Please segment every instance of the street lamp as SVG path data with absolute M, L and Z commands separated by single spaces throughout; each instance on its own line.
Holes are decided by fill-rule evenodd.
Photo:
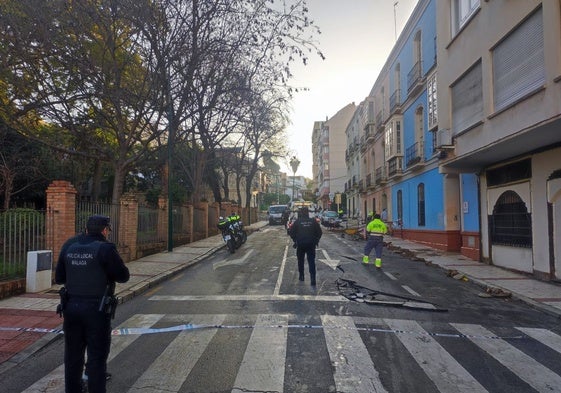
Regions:
M 294 203 L 295 185 L 295 174 L 297 170 L 300 163 L 299 159 L 295 156 L 293 156 L 289 162 L 291 167 L 293 171 L 293 181 L 292 196 L 292 200 Z

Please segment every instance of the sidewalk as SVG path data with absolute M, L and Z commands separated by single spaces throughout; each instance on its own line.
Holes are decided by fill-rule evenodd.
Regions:
M 474 261 L 458 253 L 446 252 L 396 237 L 389 237 L 387 241 L 392 243 L 387 247 L 393 251 L 429 264 L 437 265 L 442 268 L 447 270 L 450 275 L 457 279 L 464 279 L 473 281 L 482 287 L 482 295 L 486 294 L 490 297 L 502 297 L 509 295 L 533 306 L 551 315 L 561 317 L 561 284 L 541 281 L 522 273 L 515 272 L 502 268 Z
M 502 296 L 507 292 L 517 298 L 551 314 L 561 317 L 561 285 L 541 281 L 497 267 L 470 260 L 460 254 L 445 252 L 396 237 L 389 237 L 389 249 L 404 256 L 417 259 L 427 264 L 437 265 L 449 271 L 455 278 L 471 280 L 482 286 L 482 294 L 487 293 L 491 296 Z M 59 287 L 55 286 L 51 290 L 41 293 L 31 293 L 0 300 L 0 374 L 27 358 L 59 336 L 63 320 L 54 312 L 59 301 L 57 291 Z M 131 276 L 129 283 L 117 284 L 116 293 L 123 303 L 166 280 L 188 267 L 209 256 L 225 245 L 220 234 L 212 237 L 174 248 L 173 253 L 165 252 L 152 255 L 127 263 Z M 268 224 L 265 220 L 247 227 L 249 233 L 256 231 Z

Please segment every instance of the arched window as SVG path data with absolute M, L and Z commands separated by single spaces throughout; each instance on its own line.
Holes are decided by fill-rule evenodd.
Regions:
M 424 183 L 420 183 L 417 190 L 418 194 L 418 225 L 421 226 L 425 226 L 425 192 Z
M 492 244 L 518 247 L 531 248 L 532 244 L 531 215 L 528 211 L 526 205 L 517 193 L 513 191 L 506 191 L 498 199 L 493 209 L 493 213 L 489 218 L 489 231 Z

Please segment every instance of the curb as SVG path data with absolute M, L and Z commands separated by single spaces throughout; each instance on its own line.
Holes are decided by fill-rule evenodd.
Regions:
M 226 246 L 224 243 L 220 245 L 212 247 L 206 252 L 193 258 L 193 259 L 171 269 L 170 270 L 149 278 L 131 287 L 116 293 L 118 300 L 118 304 L 122 304 L 129 301 L 161 283 L 166 281 L 188 268 L 198 263 L 207 258 Z M 63 337 L 63 334 L 51 333 L 46 334 L 24 349 L 0 364 L 0 375 L 1 375 L 55 341 Z M 260 230 L 260 228 L 253 228 L 247 227 L 248 236 L 253 233 Z M 62 323 L 56 327 L 62 332 Z
M 480 287 L 486 290 L 496 288 L 511 294 L 511 297 L 521 301 L 529 305 L 534 308 L 553 316 L 561 319 L 561 310 L 559 310 L 554 307 L 539 302 L 520 294 L 513 292 L 513 291 L 495 284 L 492 284 L 471 276 L 461 271 L 461 274 Z M 422 257 L 418 257 L 414 250 L 410 250 L 394 244 L 388 247 L 392 252 L 397 251 L 405 253 L 403 256 L 411 260 L 425 263 L 426 266 L 435 266 L 444 271 L 450 270 L 448 268 L 437 263 L 432 260 Z

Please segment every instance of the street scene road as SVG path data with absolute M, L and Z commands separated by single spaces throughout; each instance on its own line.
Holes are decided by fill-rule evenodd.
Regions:
M 298 280 L 295 252 L 283 226 L 267 226 L 252 234 L 235 255 L 222 250 L 119 307 L 117 313 L 108 370 L 113 375 L 107 386 L 109 392 L 458 392 L 561 392 L 561 330 L 558 319 L 512 298 L 482 297 L 480 287 L 469 281 L 452 279 L 444 270 L 385 250 L 382 269 L 360 263 L 364 242 L 341 237 L 340 232 L 324 231 L 317 253 L 317 286 L 311 287 L 308 272 L 304 283 Z M 59 339 L 2 376 L 3 392 L 63 392 L 63 340 Z

